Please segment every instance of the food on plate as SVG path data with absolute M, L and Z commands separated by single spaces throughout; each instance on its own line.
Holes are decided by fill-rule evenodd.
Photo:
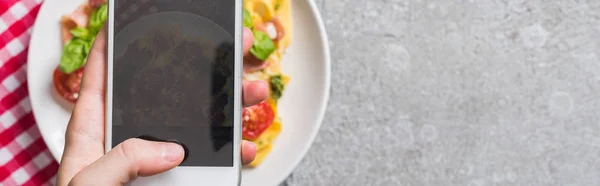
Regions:
M 249 80 L 264 80 L 269 83 L 270 91 L 269 97 L 264 101 L 253 106 L 244 108 L 242 114 L 243 129 L 242 127 L 243 138 L 247 140 L 252 141 L 256 144 L 258 151 L 255 160 L 248 166 L 255 167 L 262 163 L 267 156 L 271 151 L 273 143 L 280 133 L 282 128 L 282 120 L 278 114 L 278 101 L 282 96 L 286 86 L 291 79 L 281 71 L 281 59 L 290 43 L 291 39 L 291 0 L 244 0 L 244 17 L 243 21 L 244 25 L 252 30 L 255 40 L 250 52 L 244 58 L 244 79 Z
M 291 78 L 281 71 L 281 60 L 291 41 L 291 0 L 244 0 L 243 25 L 251 29 L 255 39 L 249 53 L 244 56 L 244 80 L 263 80 L 269 83 L 269 96 L 264 102 L 242 109 L 242 138 L 254 142 L 257 146 L 257 155 L 255 159 L 249 166 L 255 167 L 262 163 L 271 151 L 273 143 L 282 130 L 282 120 L 278 113 L 278 100 L 282 97 L 286 86 Z M 89 50 L 94 39 L 107 17 L 106 6 L 106 0 L 90 0 L 87 4 L 81 5 L 70 15 L 65 16 L 61 19 L 62 31 L 62 39 L 65 46 L 60 63 L 56 69 L 53 77 L 56 90 L 64 98 L 72 102 L 77 100 L 81 81 L 82 73 Z
M 60 21 L 61 27 L 61 34 L 63 45 L 63 50 L 59 65 L 54 71 L 53 76 L 53 83 L 56 91 L 65 99 L 71 102 L 75 102 L 77 100 L 81 82 L 83 69 L 92 44 L 97 34 L 102 27 L 107 17 L 107 7 L 106 0 L 91 0 L 86 4 L 81 5 L 77 8 L 69 15 L 63 16 Z

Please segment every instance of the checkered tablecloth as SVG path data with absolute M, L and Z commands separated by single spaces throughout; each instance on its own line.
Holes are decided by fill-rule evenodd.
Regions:
M 26 75 L 27 49 L 34 21 L 41 6 L 42 0 L 0 0 L 0 186 L 33 185 L 54 185 L 58 164 L 53 158 L 42 138 L 33 116 L 29 100 Z M 129 0 L 119 2 L 116 7 L 122 14 L 120 23 L 126 24 L 139 17 L 157 11 L 155 0 Z
M 27 86 L 26 71 L 27 54 L 31 30 L 38 12 L 41 6 L 41 0 L 0 0 L 0 185 L 4 186 L 23 185 L 53 185 L 58 167 L 58 163 L 54 160 L 42 138 L 33 116 L 29 99 Z

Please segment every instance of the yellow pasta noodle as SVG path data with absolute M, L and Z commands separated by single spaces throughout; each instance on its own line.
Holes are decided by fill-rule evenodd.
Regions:
M 248 166 L 252 167 L 256 167 L 262 163 L 267 156 L 271 151 L 272 149 L 272 145 L 268 144 L 263 150 L 257 152 L 257 153 L 253 162 L 248 165 Z
M 281 130 L 281 123 L 277 118 L 270 127 L 257 139 L 253 141 L 256 145 L 257 146 L 257 150 L 260 151 L 266 148 L 267 146 L 272 144 L 277 136 L 280 134 Z
M 283 26 L 285 31 L 285 36 L 280 40 L 278 44 L 279 48 L 278 52 L 279 52 L 283 53 L 289 46 L 291 41 L 292 33 L 291 6 L 291 1 L 289 0 L 271 0 L 279 3 L 278 8 L 276 12 L 276 14 Z
M 244 79 L 251 80 L 264 80 L 268 82 L 272 76 L 281 75 L 281 83 L 285 86 L 290 82 L 290 77 L 285 74 L 281 71 L 281 61 L 285 52 L 291 41 L 291 0 L 244 0 L 244 8 L 250 13 L 251 19 L 254 25 L 258 25 L 270 21 L 275 18 L 278 19 L 283 28 L 284 33 L 285 35 L 275 43 L 276 47 L 275 51 L 266 59 L 268 66 L 262 70 L 244 74 Z M 266 101 L 268 102 L 274 113 L 274 118 L 273 122 L 257 139 L 253 140 L 257 147 L 257 154 L 254 161 L 248 166 L 255 167 L 261 164 L 272 150 L 274 142 L 281 132 L 282 130 L 282 120 L 279 115 L 277 102 L 276 98 L 271 97 L 271 95 Z

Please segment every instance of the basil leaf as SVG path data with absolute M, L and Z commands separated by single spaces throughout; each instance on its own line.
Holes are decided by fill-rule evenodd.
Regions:
M 86 58 L 90 51 L 95 38 L 95 37 L 93 38 L 92 39 L 85 42 L 84 47 L 84 51 L 86 51 Z
M 271 97 L 276 100 L 278 100 L 282 95 L 283 90 L 284 92 L 285 86 L 283 83 L 282 77 L 281 74 L 277 74 L 279 75 L 274 75 L 270 77 L 269 81 L 270 87 Z
M 250 51 L 254 56 L 260 60 L 266 60 L 271 54 L 275 49 L 275 45 L 273 41 L 271 40 L 267 34 L 261 31 L 255 30 L 253 33 L 254 37 L 254 41 L 253 45 L 250 50 Z
M 250 12 L 246 9 L 244 9 L 243 14 L 243 25 L 248 28 L 251 29 L 253 29 L 253 23 L 252 18 Z
M 102 27 L 106 21 L 107 17 L 107 4 L 105 3 L 102 5 L 93 12 L 88 23 L 88 28 L 94 36 L 97 34 Z
M 81 68 L 85 65 L 88 55 L 97 34 L 104 24 L 107 18 L 107 4 L 105 3 L 95 10 L 92 14 L 88 23 L 88 27 L 84 28 L 78 27 L 70 30 L 71 34 L 74 36 L 64 47 L 59 66 L 59 68 L 63 73 L 69 74 Z
M 72 38 L 65 46 L 61 58 L 60 64 L 59 65 L 59 69 L 65 73 L 69 74 L 78 69 L 82 67 L 85 63 L 89 50 L 90 46 L 88 41 L 78 38 Z
M 90 32 L 89 30 L 84 28 L 78 27 L 76 28 L 70 30 L 70 31 L 73 36 L 79 38 L 86 40 L 89 40 L 94 38 L 94 37 Z

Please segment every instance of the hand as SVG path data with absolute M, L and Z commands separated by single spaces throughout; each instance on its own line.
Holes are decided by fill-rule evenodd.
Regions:
M 124 185 L 139 176 L 149 176 L 164 172 L 175 167 L 181 163 L 184 157 L 184 149 L 175 143 L 146 141 L 141 139 L 130 139 L 118 145 L 106 154 L 104 152 L 105 93 L 106 61 L 106 26 L 98 35 L 93 45 L 86 63 L 79 99 L 75 105 L 74 110 L 67 128 L 65 148 L 58 174 L 57 185 L 61 186 L 72 185 Z M 255 81 L 251 82 L 243 82 L 243 106 L 249 106 L 263 101 L 268 96 L 268 85 L 263 81 Z M 248 164 L 253 160 L 256 153 L 256 147 L 252 142 L 242 141 L 242 164 Z M 244 28 L 244 38 L 243 43 L 244 55 L 248 52 L 253 43 L 253 35 L 249 29 Z

